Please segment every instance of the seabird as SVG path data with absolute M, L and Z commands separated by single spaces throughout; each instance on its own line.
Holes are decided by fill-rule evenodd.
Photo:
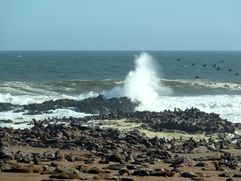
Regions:
M 217 67 L 218 72 L 221 68 L 219 67 Z
M 231 69 L 227 70 L 230 72 L 233 70 Z
M 239 73 L 235 73 L 235 76 L 239 75 Z

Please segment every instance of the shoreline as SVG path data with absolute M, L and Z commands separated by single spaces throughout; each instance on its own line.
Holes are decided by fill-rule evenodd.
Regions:
M 130 120 L 120 119 L 110 120 L 119 114 L 113 115 L 102 115 L 102 119 L 96 120 L 92 117 L 84 121 L 77 124 L 76 120 L 68 120 L 69 124 L 63 123 L 55 124 L 53 123 L 35 122 L 32 128 L 22 130 L 9 128 L 0 128 L 1 139 L 0 150 L 0 180 L 19 180 L 19 178 L 26 180 L 45 180 L 75 178 L 72 180 L 115 180 L 126 181 L 159 180 L 161 179 L 169 181 L 176 180 L 225 180 L 230 177 L 241 177 L 239 170 L 241 167 L 241 160 L 239 156 L 241 153 L 241 145 L 240 136 L 233 132 L 232 137 L 227 137 L 228 134 L 224 132 L 220 129 L 212 133 L 204 132 L 201 134 L 197 132 L 196 135 L 204 135 L 205 137 L 195 137 L 195 134 L 182 131 L 172 130 L 164 130 L 166 131 L 155 130 L 143 120 L 131 119 Z M 155 115 L 147 112 L 142 113 L 138 112 L 138 116 Z M 103 119 L 108 116 L 110 119 Z M 227 125 L 232 127 L 232 123 Z M 179 135 L 179 137 L 173 136 L 171 135 Z M 95 116 L 95 118 L 100 118 L 99 116 Z M 96 122 L 94 126 L 92 122 Z M 170 137 L 166 136 L 170 133 Z

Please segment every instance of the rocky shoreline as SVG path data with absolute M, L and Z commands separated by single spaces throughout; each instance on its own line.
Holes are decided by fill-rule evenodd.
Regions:
M 40 180 L 67 179 L 102 180 L 125 180 L 129 181 L 134 180 L 158 178 L 160 177 L 167 180 L 173 178 L 177 180 L 185 179 L 190 180 L 213 180 L 217 177 L 231 179 L 241 177 L 239 171 L 241 167 L 241 159 L 239 155 L 241 149 L 240 138 L 237 134 L 231 140 L 226 137 L 224 132 L 229 128 L 225 127 L 216 131 L 221 131 L 216 140 L 210 139 L 205 139 L 195 140 L 191 138 L 187 140 L 174 138 L 170 139 L 154 137 L 150 138 L 136 130 L 124 133 L 117 129 L 110 128 L 104 129 L 97 127 L 87 127 L 82 124 L 88 120 L 99 119 L 110 119 L 117 118 L 121 119 L 123 114 L 115 114 L 111 114 L 85 118 L 77 124 L 77 120 L 73 119 L 69 119 L 69 124 L 43 124 L 46 122 L 34 122 L 34 126 L 30 129 L 24 129 L 0 128 L 0 135 L 1 139 L 0 146 L 0 179 L 5 174 L 16 173 L 35 174 L 39 176 Z M 141 120 L 145 123 L 153 118 L 162 117 L 162 113 L 138 112 L 129 115 L 133 120 L 138 121 L 136 118 L 146 118 Z M 186 110 L 186 114 L 196 113 L 197 120 L 203 113 L 195 109 Z M 176 110 L 176 114 L 181 115 L 185 113 L 185 111 Z M 217 130 L 209 129 L 213 133 Z M 217 120 L 217 122 L 222 122 L 225 120 Z M 175 111 L 169 113 L 174 115 Z M 229 131 L 234 132 L 235 128 Z M 216 115 L 211 115 L 213 116 L 217 119 Z M 231 127 L 235 126 L 230 123 Z
M 40 180 L 44 181 L 73 179 L 74 180 L 118 180 L 122 181 L 143 180 L 196 180 L 200 181 L 205 180 L 237 180 L 241 178 L 241 147 L 240 124 L 236 123 L 232 123 L 219 117 L 219 115 L 213 113 L 209 114 L 201 111 L 195 108 L 184 110 L 177 109 L 173 111 L 153 112 L 134 112 L 135 105 L 129 102 L 128 98 L 109 99 L 105 99 L 101 96 L 80 101 L 59 100 L 47 102 L 40 104 L 25 105 L 25 109 L 31 110 L 33 114 L 37 110 L 41 112 L 57 107 L 74 107 L 81 111 L 83 107 L 93 113 L 99 113 L 98 115 L 94 115 L 81 118 L 63 118 L 61 119 L 53 118 L 40 121 L 33 120 L 31 128 L 27 129 L 0 128 L 0 180 L 19 180 L 20 177 L 25 180 Z M 183 133 L 183 136 L 168 138 L 164 136 L 149 136 L 140 131 L 137 126 L 143 130 L 147 130 L 157 133 L 167 132 L 178 133 Z M 125 131 L 121 129 L 122 124 L 127 124 L 126 127 L 132 127 L 129 125 L 139 125 Z M 202 134 L 206 137 L 195 137 L 189 135 Z M 114 125 L 103 125 L 110 122 Z M 4 111 L 9 107 L 3 107 Z M 189 136 L 185 138 L 185 134 Z

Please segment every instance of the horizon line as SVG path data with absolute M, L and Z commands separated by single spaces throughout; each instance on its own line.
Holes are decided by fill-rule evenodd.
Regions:
M 8 50 L 3 49 L 1 50 L 0 48 L 0 51 L 211 51 L 213 52 L 218 51 L 216 52 L 220 51 L 233 52 L 237 51 L 241 51 L 241 49 L 239 50 L 221 50 L 223 49 L 217 50 L 200 50 L 202 49 L 193 50 L 186 49 L 180 50 L 182 49 L 175 50 L 173 49 L 169 50 L 171 49 L 163 50 L 147 49 L 139 50 L 141 49 L 134 49 L 130 50 L 129 48 L 129 50 L 121 49 L 110 50 L 106 49 L 95 49 L 91 50 L 87 49 L 89 50 L 81 49 L 83 50 L 79 49 L 55 49 L 57 50 L 53 49 L 31 49 L 33 50 L 29 49 L 8 49 Z

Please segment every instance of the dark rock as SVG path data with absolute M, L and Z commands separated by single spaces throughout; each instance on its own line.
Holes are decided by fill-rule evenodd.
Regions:
M 27 114 L 34 114 L 49 111 L 47 110 L 52 110 L 60 108 L 66 108 L 71 107 L 76 109 L 77 111 L 82 112 L 96 114 L 106 114 L 112 112 L 124 111 L 125 112 L 133 112 L 135 107 L 138 104 L 132 103 L 129 99 L 125 97 L 119 98 L 115 98 L 107 99 L 105 98 L 101 95 L 98 96 L 93 98 L 88 98 L 80 101 L 67 99 L 61 99 L 54 101 L 53 100 L 44 102 L 40 104 L 33 104 L 25 105 L 23 106 L 24 110 L 28 110 L 30 112 Z

